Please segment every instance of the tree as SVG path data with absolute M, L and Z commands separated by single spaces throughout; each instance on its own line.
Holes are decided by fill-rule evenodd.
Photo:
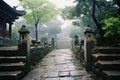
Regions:
M 49 30 L 47 32 L 49 33 L 47 34 L 55 35 L 60 33 L 61 31 L 61 27 L 56 25 L 52 25 L 54 26 L 49 26 L 47 30 Z
M 59 9 L 58 11 L 55 7 L 55 5 L 54 5 L 47 0 L 34 0 L 36 1 L 32 0 L 22 0 L 22 4 L 25 9 L 26 9 L 28 13 L 23 17 L 27 20 L 28 24 L 34 24 L 36 29 L 36 41 L 38 41 L 38 33 L 37 28 L 38 30 L 38 25 L 40 25 L 48 21 L 52 18 L 54 18 L 59 11 Z
M 82 16 L 83 22 L 87 23 L 85 25 L 88 23 L 89 24 L 91 23 L 96 25 L 97 29 L 98 32 L 102 39 L 103 37 L 104 39 L 104 32 L 102 28 L 103 26 L 102 22 L 101 24 L 102 20 L 103 20 L 107 18 L 114 17 L 118 17 L 120 14 L 120 1 L 118 0 L 91 0 L 93 1 L 89 0 L 76 0 L 76 2 L 78 2 L 76 6 L 70 10 L 68 11 L 70 12 L 66 13 L 66 14 L 70 13 L 68 14 L 70 15 L 74 18 L 75 17 L 81 17 L 82 14 Z M 114 15 L 115 14 L 117 15 Z
M 12 40 L 15 42 L 13 43 L 17 43 L 19 39 L 18 28 L 18 26 L 13 26 L 12 35 Z
M 90 0 L 76 0 L 79 3 L 76 5 L 76 7 L 75 7 L 75 11 L 73 12 L 74 15 L 76 13 L 77 15 L 74 16 L 81 17 L 81 13 L 84 16 L 82 18 L 83 20 L 86 24 L 85 25 L 88 25 L 89 24 L 90 25 L 91 22 L 93 24 L 95 23 L 95 25 L 97 26 L 98 31 L 102 38 L 103 37 L 102 27 L 101 27 L 102 26 L 98 20 L 96 15 L 98 15 L 96 14 L 96 10 L 98 11 L 98 5 L 97 5 L 97 1 L 95 0 L 90 1 Z M 94 26 L 94 25 L 91 25 Z M 94 20 L 92 21 L 92 20 Z M 95 22 L 93 23 L 93 22 Z M 87 21 L 86 21 L 87 20 Z
M 76 35 L 79 36 L 82 40 L 83 36 L 81 29 L 82 31 L 82 29 L 78 27 L 74 27 L 73 29 L 72 27 L 70 34 L 68 35 L 72 38 L 74 38 Z
M 71 8 L 71 10 L 64 15 L 68 14 L 67 15 L 67 17 L 69 13 L 70 18 L 68 17 L 66 18 L 73 19 L 76 17 L 78 18 L 80 17 L 83 21 L 85 26 L 86 25 L 88 24 L 94 26 L 94 23 L 96 27 L 93 27 L 97 29 L 96 30 L 95 32 L 99 34 L 96 34 L 96 38 L 98 42 L 100 45 L 104 43 L 102 42 L 109 44 L 111 43 L 112 44 L 111 42 L 118 42 L 115 40 L 119 40 L 120 39 L 118 34 L 120 30 L 119 29 L 118 25 L 120 24 L 119 22 L 120 16 L 120 0 L 76 0 L 77 4 L 75 7 Z
M 73 14 L 75 10 L 75 7 L 71 6 L 70 7 L 66 7 L 63 9 L 62 10 L 61 14 L 59 14 L 63 17 L 64 21 L 66 19 L 72 19 L 74 15 L 75 16 L 77 14 Z

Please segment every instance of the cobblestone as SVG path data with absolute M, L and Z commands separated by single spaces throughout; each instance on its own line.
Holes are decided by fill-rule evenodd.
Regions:
M 57 49 L 59 50 L 54 50 L 43 58 L 41 62 L 36 65 L 32 71 L 28 73 L 28 75 L 22 80 L 93 80 L 89 78 L 91 77 L 88 77 L 88 74 L 77 61 L 77 59 L 76 61 L 70 49 Z

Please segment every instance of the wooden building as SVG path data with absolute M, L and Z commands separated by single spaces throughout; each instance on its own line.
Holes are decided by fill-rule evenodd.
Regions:
M 12 28 L 13 22 L 17 19 L 18 19 L 19 16 L 21 16 L 25 15 L 26 12 L 23 10 L 24 11 L 15 10 L 17 9 L 13 7 L 13 8 L 5 2 L 2 0 L 0 0 L 0 38 L 4 39 L 8 38 L 6 39 L 11 39 Z

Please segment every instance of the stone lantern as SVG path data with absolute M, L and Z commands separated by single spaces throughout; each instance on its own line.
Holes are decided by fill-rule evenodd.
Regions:
M 23 41 L 28 41 L 29 39 L 29 35 L 30 31 L 27 29 L 25 25 L 23 25 L 21 29 L 18 31 L 20 35 L 19 39 L 21 43 Z
M 30 69 L 30 38 L 29 34 L 30 32 L 26 27 L 24 24 L 21 29 L 17 32 L 19 32 L 19 43 L 18 48 L 19 46 L 19 52 L 24 55 L 26 55 L 27 61 L 26 60 L 27 64 L 26 62 L 27 69 Z
M 90 71 L 92 66 L 91 67 L 92 63 L 91 55 L 92 53 L 92 49 L 94 48 L 95 44 L 93 33 L 91 29 L 89 28 L 87 28 L 84 33 L 84 57 L 86 69 L 88 71 Z
M 74 39 L 74 45 L 77 46 L 79 45 L 79 39 L 78 35 L 75 35 L 74 37 L 75 41 Z
M 94 42 L 94 38 L 93 31 L 89 28 L 87 28 L 84 33 L 84 46 L 88 45 L 85 43 L 90 43 Z M 90 49 L 94 48 L 94 44 L 90 44 L 89 50 Z
M 92 41 L 94 40 L 93 33 L 93 31 L 89 28 L 87 28 L 84 33 L 85 37 L 87 42 Z
M 19 32 L 19 46 L 17 46 L 21 49 L 20 50 L 25 52 L 26 50 L 26 53 L 25 54 L 30 52 L 30 34 L 29 36 L 30 31 L 27 29 L 25 25 L 23 25 L 21 29 L 17 32 Z

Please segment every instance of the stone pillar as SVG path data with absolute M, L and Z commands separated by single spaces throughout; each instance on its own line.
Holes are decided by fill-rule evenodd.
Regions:
M 92 49 L 94 48 L 95 44 L 95 43 L 92 30 L 90 28 L 86 29 L 86 31 L 84 33 L 84 58 L 86 70 L 89 71 L 92 69 L 92 58 L 91 60 Z
M 29 70 L 30 66 L 30 34 L 29 36 L 30 31 L 27 29 L 25 25 L 23 25 L 21 29 L 17 32 L 19 32 L 19 45 L 18 45 L 20 53 L 24 54 L 25 56 L 26 54 L 27 60 L 27 67 Z

